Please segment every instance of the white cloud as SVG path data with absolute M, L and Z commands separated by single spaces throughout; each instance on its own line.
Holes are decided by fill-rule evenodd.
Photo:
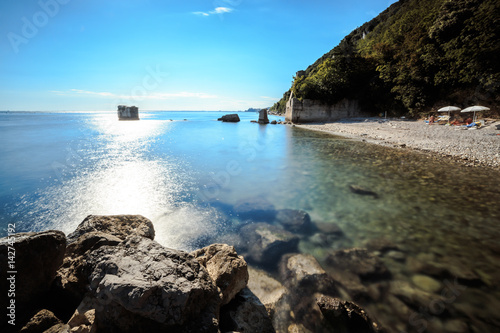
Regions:
M 225 7 L 217 7 L 213 10 L 208 12 L 200 12 L 202 11 L 193 12 L 193 14 L 201 16 L 209 16 L 215 14 L 223 14 L 232 12 L 234 10 L 233 8 Z

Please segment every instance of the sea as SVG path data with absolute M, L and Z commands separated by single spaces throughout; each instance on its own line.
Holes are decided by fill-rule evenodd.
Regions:
M 224 123 L 216 120 L 227 112 L 194 112 L 140 111 L 140 121 L 118 121 L 116 112 L 0 112 L 0 237 L 7 237 L 9 225 L 14 226 L 16 232 L 32 232 L 54 229 L 70 234 L 89 214 L 141 214 L 153 222 L 158 242 L 168 247 L 189 251 L 216 241 L 231 243 L 235 225 L 260 221 L 240 221 L 233 208 L 242 204 L 306 211 L 314 223 L 334 225 L 342 230 L 343 238 L 332 242 L 318 241 L 318 235 L 300 235 L 299 251 L 313 255 L 328 270 L 326 258 L 334 251 L 380 243 L 393 244 L 390 252 L 375 251 L 392 273 L 392 281 L 382 287 L 376 283 L 380 295 L 358 302 L 391 332 L 456 332 L 490 332 L 500 328 L 500 288 L 500 170 L 484 167 L 471 167 L 443 158 L 398 147 L 389 148 L 287 125 L 261 125 L 250 121 L 258 119 L 258 112 L 239 112 L 240 123 Z M 406 304 L 409 312 L 395 315 L 400 304 L 390 292 L 395 282 L 416 294 L 423 291 L 439 300 L 449 283 L 459 284 L 461 288 L 452 302 L 440 301 L 444 308 L 433 311 L 433 303 L 419 307 Z M 363 188 L 369 195 L 353 191 L 353 187 Z M 448 276 L 436 273 L 436 268 L 448 272 Z M 284 120 L 271 114 L 270 120 Z

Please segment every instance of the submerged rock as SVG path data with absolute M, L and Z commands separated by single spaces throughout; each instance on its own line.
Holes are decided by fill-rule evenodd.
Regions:
M 275 264 L 280 260 L 281 256 L 287 253 L 297 252 L 297 247 L 299 242 L 299 238 L 286 230 L 264 223 L 254 223 L 244 226 L 241 230 L 242 237 L 247 247 L 248 253 L 248 258 L 258 263 L 265 265 L 271 265 Z
M 191 253 L 198 261 L 202 265 L 207 269 L 208 273 L 220 291 L 223 305 L 229 303 L 239 291 L 246 287 L 249 279 L 247 264 L 242 256 L 239 257 L 234 247 L 224 244 L 213 244 L 202 249 L 196 250 Z
M 352 249 L 342 250 L 336 251 L 327 257 L 327 262 L 335 269 L 345 270 L 357 275 L 363 279 L 380 279 L 389 278 L 391 275 L 389 271 L 382 261 L 377 257 L 371 254 L 366 249 L 354 248 Z
M 288 209 L 282 209 L 277 212 L 276 217 L 276 222 L 283 226 L 286 229 L 292 232 L 296 232 L 305 233 L 310 230 L 312 225 L 310 217 L 308 213 L 304 211 L 300 210 Z
M 111 215 L 107 216 L 103 215 L 88 215 L 72 234 L 68 235 L 68 242 L 71 243 L 84 234 L 93 231 L 98 231 L 115 236 L 123 240 L 128 237 L 134 235 L 145 237 L 154 240 L 155 232 L 152 222 L 148 219 L 140 215 Z
M 274 206 L 267 201 L 261 198 L 257 197 L 239 201 L 235 204 L 234 209 L 234 213 L 242 220 L 250 220 L 256 222 L 271 222 L 275 219 L 276 215 L 276 211 Z
M 227 122 L 239 122 L 240 120 L 238 114 L 227 114 L 229 115 L 225 115 L 218 119 L 218 121 Z
M 137 236 L 133 236 L 116 246 L 104 246 L 90 253 L 89 260 L 94 268 L 89 278 L 91 291 L 96 303 L 96 322 L 100 330 L 111 332 L 147 332 L 163 330 L 174 332 L 217 332 L 217 309 L 220 302 L 217 289 L 205 268 L 188 253 L 165 248 L 152 240 Z
M 370 190 L 358 185 L 350 185 L 349 187 L 350 191 L 356 194 L 368 196 L 373 196 L 371 197 L 377 198 L 379 197 L 378 194 Z

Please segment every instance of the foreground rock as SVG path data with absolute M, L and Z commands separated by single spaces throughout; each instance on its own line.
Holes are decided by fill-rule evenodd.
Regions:
M 218 121 L 227 122 L 239 122 L 240 120 L 238 114 L 227 114 L 229 115 L 225 115 L 218 119 Z
M 241 230 L 240 234 L 241 234 L 244 242 L 247 246 L 248 258 L 257 263 L 265 265 L 270 265 L 277 264 L 283 254 L 297 252 L 297 249 L 299 238 L 286 230 L 264 223 L 254 223 L 244 226 Z
M 82 235 L 67 247 L 65 257 L 63 263 L 57 272 L 54 285 L 55 292 L 58 292 L 66 304 L 76 306 L 81 302 L 85 294 L 88 290 L 88 278 L 91 268 L 87 260 L 87 257 L 89 253 L 105 245 L 111 246 L 118 245 L 122 240 L 115 236 L 98 231 L 93 231 Z
M 152 222 L 148 219 L 140 215 L 112 215 L 108 216 L 96 215 L 89 215 L 84 220 L 77 228 L 74 232 L 67 236 L 70 244 L 81 236 L 89 232 L 98 231 L 115 236 L 123 240 L 127 237 L 134 235 L 148 238 L 152 240 L 154 239 L 155 233 Z
M 209 246 L 192 252 L 191 253 L 198 261 L 202 265 L 207 269 L 208 273 L 220 291 L 223 305 L 228 303 L 233 299 L 236 294 L 246 287 L 249 279 L 247 265 L 243 257 L 238 255 L 234 247 L 224 244 L 213 244 Z
M 20 233 L 10 237 L 0 239 L 0 260 L 1 272 L 0 289 L 2 293 L 1 307 L 6 310 L 11 301 L 15 300 L 14 323 L 23 324 L 34 314 L 33 312 L 42 301 L 47 297 L 58 268 L 62 262 L 66 247 L 66 239 L 64 233 L 57 231 L 47 231 L 38 233 Z M 12 297 L 7 297 L 9 289 L 16 294 Z M 0 327 L 7 324 L 7 320 L 3 320 Z
M 237 332 L 248 332 L 271 333 L 275 332 L 272 322 L 265 307 L 255 295 L 247 287 L 237 294 L 235 298 L 227 305 L 221 308 L 221 328 L 222 332 L 228 332 L 232 331 Z
M 162 330 L 173 332 L 217 332 L 217 316 L 216 309 L 220 301 L 217 290 L 205 268 L 195 259 L 187 253 L 166 248 L 149 239 L 137 236 L 133 236 L 116 246 L 105 246 L 91 253 L 89 259 L 94 267 L 89 279 L 96 306 L 96 320 L 98 328 L 107 332 L 150 332 Z
M 43 332 L 54 326 L 62 323 L 54 314 L 54 313 L 48 310 L 45 309 L 41 310 L 33 317 L 30 320 L 20 331 L 20 333 L 34 333 Z
M 322 296 L 316 301 L 325 320 L 331 327 L 331 332 L 341 332 L 370 333 L 381 332 L 379 325 L 371 320 L 363 309 L 362 309 L 354 303 L 340 300 L 340 299 Z

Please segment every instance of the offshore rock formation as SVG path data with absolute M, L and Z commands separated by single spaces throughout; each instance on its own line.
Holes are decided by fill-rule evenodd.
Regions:
M 259 111 L 259 116 L 258 123 L 261 124 L 268 124 L 269 122 L 268 116 L 267 109 L 263 109 Z
M 225 115 L 218 119 L 218 121 L 227 122 L 239 122 L 240 120 L 238 114 L 227 114 L 229 115 Z
M 138 107 L 134 106 L 130 106 L 120 105 L 118 107 L 118 116 L 119 120 L 139 120 L 139 112 Z

